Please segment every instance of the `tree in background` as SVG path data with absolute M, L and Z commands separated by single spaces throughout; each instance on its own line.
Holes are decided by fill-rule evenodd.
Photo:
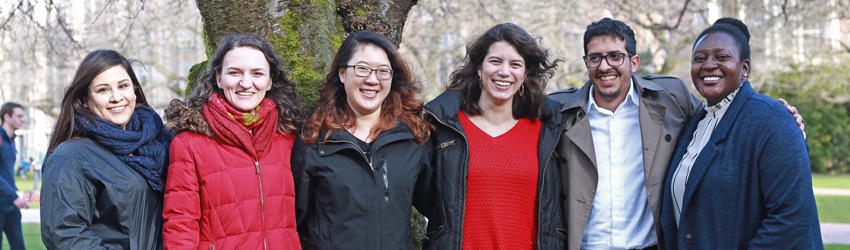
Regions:
M 305 106 L 311 111 L 318 97 L 319 86 L 324 79 L 335 52 L 348 33 L 359 30 L 372 30 L 387 36 L 397 47 L 401 40 L 401 36 L 408 13 L 417 0 L 393 0 L 389 1 L 373 0 L 228 0 L 221 1 L 198 0 L 197 5 L 203 19 L 203 35 L 208 59 L 215 50 L 218 40 L 229 34 L 238 32 L 256 34 L 268 40 L 285 63 L 284 67 L 292 72 L 290 78 L 297 84 Z M 194 66 L 190 79 L 206 66 L 205 62 Z

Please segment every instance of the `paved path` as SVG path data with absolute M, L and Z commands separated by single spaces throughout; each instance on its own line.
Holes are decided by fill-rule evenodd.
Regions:
M 39 209 L 34 209 L 30 208 L 32 209 L 23 209 L 21 210 L 22 218 L 22 223 L 40 223 L 40 214 Z
M 850 189 L 846 189 L 826 188 L 813 188 L 813 191 L 815 195 L 833 195 L 846 196 L 850 196 Z
M 825 244 L 835 244 L 850 245 L 850 224 L 828 223 L 821 223 L 821 230 L 823 242 Z

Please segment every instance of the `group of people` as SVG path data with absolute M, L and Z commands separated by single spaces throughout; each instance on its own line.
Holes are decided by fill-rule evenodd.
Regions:
M 187 99 L 173 101 L 166 110 L 167 124 L 149 107 L 129 60 L 112 50 L 91 52 L 82 62 L 66 92 L 44 164 L 41 217 L 43 243 L 54 249 L 412 249 L 411 206 L 428 218 L 424 249 L 822 249 L 802 120 L 794 107 L 755 93 L 747 80 L 751 69 L 748 29 L 741 21 L 724 17 L 703 32 L 693 44 L 692 82 L 707 103 L 690 93 L 682 80 L 670 76 L 633 76 L 640 63 L 633 31 L 621 21 L 605 18 L 588 26 L 584 36 L 585 61 L 589 80 L 581 89 L 571 88 L 547 95 L 544 90 L 560 60 L 552 60 L 537 38 L 513 23 L 497 24 L 469 43 L 461 66 L 452 73 L 446 91 L 427 104 L 416 98 L 420 86 L 390 40 L 372 31 L 351 32 L 337 51 L 320 91 L 319 106 L 307 120 L 293 82 L 289 80 L 279 58 L 266 41 L 253 35 L 237 34 L 221 39 L 205 73 L 199 77 Z

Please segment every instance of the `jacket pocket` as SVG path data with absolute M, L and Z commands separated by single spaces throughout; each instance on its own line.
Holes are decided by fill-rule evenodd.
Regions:
M 567 233 L 565 229 L 563 228 L 556 228 L 555 231 L 556 235 L 557 235 L 563 239 L 566 240 L 567 236 L 566 235 Z
M 437 229 L 426 233 L 425 240 L 428 241 L 433 241 L 441 236 L 445 231 L 445 227 L 446 226 L 442 225 L 437 228 Z

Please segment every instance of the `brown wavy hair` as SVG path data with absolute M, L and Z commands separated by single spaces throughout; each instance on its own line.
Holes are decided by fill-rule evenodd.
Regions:
M 263 53 L 270 66 L 270 76 L 272 83 L 271 89 L 267 91 L 265 97 L 273 101 L 278 109 L 278 123 L 275 129 L 281 133 L 289 133 L 294 134 L 304 121 L 300 98 L 297 92 L 295 83 L 288 79 L 279 57 L 265 40 L 252 34 L 233 34 L 221 40 L 215 53 L 207 68 L 194 85 L 191 94 L 183 101 L 176 99 L 171 101 L 170 105 L 165 111 L 168 122 L 167 127 L 177 132 L 188 130 L 214 137 L 211 129 L 203 116 L 203 107 L 214 92 L 223 95 L 223 90 L 216 85 L 216 75 L 222 74 L 222 66 L 225 55 L 234 48 L 245 47 L 256 49 Z
M 356 126 L 356 115 L 348 103 L 344 85 L 339 78 L 339 74 L 358 49 L 365 45 L 370 44 L 380 48 L 386 53 L 392 68 L 393 74 L 390 92 L 382 104 L 379 123 L 370 130 L 370 137 L 375 138 L 381 132 L 392 128 L 400 121 L 405 123 L 419 144 L 425 143 L 430 133 L 431 125 L 421 119 L 420 115 L 422 111 L 423 102 L 415 96 L 421 89 L 419 82 L 415 81 L 408 67 L 392 43 L 384 36 L 372 31 L 359 31 L 350 34 L 341 45 L 332 63 L 333 67 L 328 73 L 320 93 L 319 105 L 302 132 L 302 137 L 306 143 L 314 143 L 318 141 L 321 133 L 326 130 L 349 129 Z M 326 133 L 321 141 L 326 141 L 330 133 Z
M 516 49 L 526 62 L 526 69 L 527 76 L 524 83 L 527 93 L 520 97 L 519 91 L 514 95 L 512 105 L 512 114 L 515 119 L 527 118 L 534 120 L 538 119 L 541 113 L 540 108 L 542 102 L 546 97 L 544 90 L 549 79 L 554 75 L 554 71 L 561 59 L 550 62 L 548 58 L 548 50 L 543 48 L 539 43 L 540 37 L 536 38 L 520 27 L 511 23 L 504 23 L 493 26 L 483 34 L 472 41 L 466 46 L 467 52 L 461 67 L 452 72 L 447 90 L 459 91 L 464 98 L 461 109 L 468 115 L 479 115 L 483 113 L 478 103 L 482 90 L 480 84 L 481 78 L 478 74 L 478 70 L 482 65 L 490 47 L 494 43 L 501 41 L 506 42 L 516 48 Z
M 133 61 L 129 60 L 114 50 L 97 50 L 88 54 L 80 64 L 69 86 L 66 87 L 63 99 L 60 108 L 60 112 L 54 127 L 47 151 L 49 153 L 60 144 L 75 136 L 81 136 L 82 134 L 74 129 L 74 125 L 76 116 L 80 115 L 96 124 L 96 115 L 89 109 L 84 106 L 90 97 L 90 92 L 89 87 L 93 79 L 102 72 L 115 66 L 120 66 L 125 69 L 131 80 L 134 91 L 137 106 L 142 105 L 148 105 L 144 93 L 131 65 Z

